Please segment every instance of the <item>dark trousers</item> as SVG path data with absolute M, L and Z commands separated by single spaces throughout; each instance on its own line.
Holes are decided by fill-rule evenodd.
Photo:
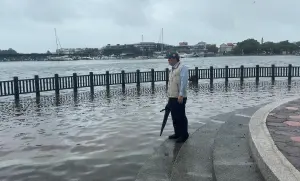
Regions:
M 184 137 L 188 136 L 188 120 L 186 116 L 185 107 L 187 99 L 188 98 L 184 98 L 182 103 L 181 104 L 179 103 L 177 98 L 169 98 L 168 105 L 170 106 L 171 110 L 171 115 L 173 120 L 173 124 L 175 135 L 180 137 Z

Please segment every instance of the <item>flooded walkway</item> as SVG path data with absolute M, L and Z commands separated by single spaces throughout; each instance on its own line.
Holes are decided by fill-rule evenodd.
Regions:
M 104 92 L 95 90 L 95 96 L 91 97 L 88 92 L 81 91 L 75 100 L 71 93 L 62 94 L 59 100 L 49 95 L 41 98 L 40 104 L 36 104 L 36 99 L 24 98 L 18 107 L 6 100 L 0 100 L 0 160 L 0 180 L 9 181 L 15 181 L 22 180 L 26 177 L 32 180 L 55 180 L 59 181 L 70 180 L 79 180 L 90 181 L 94 180 L 109 181 L 129 181 L 134 180 L 137 173 L 147 159 L 160 145 L 172 131 L 172 124 L 168 123 L 161 138 L 159 134 L 163 113 L 158 112 L 166 105 L 166 91 L 164 85 L 157 84 L 153 93 L 149 85 L 143 85 L 141 92 L 137 94 L 135 88 L 130 88 L 123 94 L 117 87 L 108 98 Z M 245 82 L 245 86 L 242 90 L 237 83 L 231 83 L 230 87 L 226 90 L 223 83 L 216 84 L 215 89 L 211 91 L 206 84 L 200 84 L 198 88 L 190 87 L 187 105 L 187 114 L 190 126 L 196 123 L 206 124 L 205 119 L 226 112 L 258 105 L 298 94 L 300 82 L 293 81 L 291 90 L 287 88 L 287 81 L 277 81 L 274 87 L 270 86 L 270 81 L 262 82 L 257 88 L 254 82 L 250 81 Z

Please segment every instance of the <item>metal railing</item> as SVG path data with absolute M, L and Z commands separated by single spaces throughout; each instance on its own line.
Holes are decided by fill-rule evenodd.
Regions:
M 140 72 L 140 70 L 133 72 L 110 73 L 107 70 L 105 74 L 95 74 L 91 72 L 87 75 L 82 75 L 78 76 L 75 72 L 72 76 L 59 77 L 58 73 L 52 77 L 40 78 L 36 74 L 33 79 L 20 79 L 14 76 L 13 80 L 4 81 L 0 81 L 0 96 L 9 96 L 14 95 L 15 99 L 19 100 L 20 94 L 35 93 L 38 98 L 41 92 L 51 91 L 55 91 L 55 94 L 59 94 L 60 90 L 73 89 L 76 94 L 79 88 L 88 87 L 90 88 L 91 93 L 94 93 L 94 87 L 99 86 L 106 86 L 107 91 L 109 91 L 111 85 L 121 85 L 124 90 L 126 84 L 136 84 L 138 88 L 141 83 L 151 83 L 152 87 L 157 82 L 164 82 L 168 83 L 169 75 L 169 69 L 162 71 L 156 71 L 152 68 L 151 71 L 144 72 Z M 205 79 L 210 79 L 210 85 L 213 85 L 214 79 L 225 79 L 225 84 L 228 85 L 229 78 L 239 78 L 242 85 L 245 78 L 255 78 L 255 80 L 258 84 L 260 77 L 270 77 L 272 82 L 274 82 L 276 77 L 287 77 L 290 85 L 291 77 L 300 77 L 300 67 L 293 67 L 291 64 L 286 67 L 277 67 L 273 65 L 270 67 L 261 67 L 257 64 L 256 67 L 244 67 L 243 65 L 238 68 L 230 68 L 227 66 L 224 68 L 213 68 L 212 66 L 208 69 L 198 69 L 198 67 L 189 70 L 189 78 L 193 78 L 194 80 Z M 198 84 L 198 81 L 194 82 Z

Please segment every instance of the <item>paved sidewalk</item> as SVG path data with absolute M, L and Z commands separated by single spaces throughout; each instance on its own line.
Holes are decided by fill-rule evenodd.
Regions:
M 293 101 L 282 105 L 273 110 L 267 117 L 267 127 L 275 143 L 278 148 L 294 167 L 300 171 L 300 99 Z

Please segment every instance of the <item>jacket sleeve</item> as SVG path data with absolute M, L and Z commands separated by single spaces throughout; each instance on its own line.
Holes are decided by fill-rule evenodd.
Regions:
M 185 66 L 183 66 L 180 72 L 180 78 L 181 84 L 180 89 L 179 96 L 183 96 L 184 89 L 185 90 L 187 89 L 188 79 L 188 68 Z

